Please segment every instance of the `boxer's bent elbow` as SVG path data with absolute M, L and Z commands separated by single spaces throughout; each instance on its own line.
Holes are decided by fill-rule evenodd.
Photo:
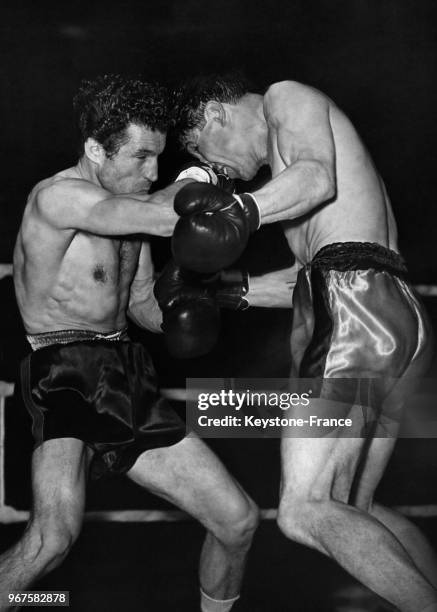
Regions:
M 162 333 L 162 313 L 159 307 L 153 308 L 149 308 L 142 301 L 141 303 L 131 302 L 131 303 L 127 312 L 128 317 L 137 325 L 154 333 Z
M 335 170 L 326 162 L 315 160 L 309 160 L 305 162 L 305 168 L 307 172 L 310 185 L 311 199 L 317 204 L 331 200 L 336 197 L 337 189 Z

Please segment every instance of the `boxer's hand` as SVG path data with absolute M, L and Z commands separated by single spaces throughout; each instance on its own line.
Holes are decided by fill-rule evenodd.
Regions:
M 171 355 L 178 358 L 191 358 L 203 355 L 211 351 L 218 339 L 220 327 L 220 318 L 218 306 L 208 289 L 200 284 L 193 273 L 183 270 L 172 261 L 170 261 L 154 285 L 154 294 L 163 313 L 163 322 L 162 326 L 167 347 Z
M 200 162 L 192 161 L 184 165 L 179 172 L 174 181 L 179 181 L 185 179 L 192 179 L 198 182 L 212 184 L 222 189 L 228 193 L 234 193 L 235 183 L 224 171 L 217 171 L 208 164 Z
M 246 246 L 250 233 L 258 229 L 260 222 L 260 214 L 258 206 L 253 196 L 249 194 L 235 195 L 228 194 L 214 185 L 198 183 L 189 183 L 176 194 L 174 201 L 175 212 L 181 216 L 176 225 L 172 240 L 172 249 L 174 258 L 179 265 L 187 269 L 204 273 L 213 273 L 228 267 L 240 256 Z

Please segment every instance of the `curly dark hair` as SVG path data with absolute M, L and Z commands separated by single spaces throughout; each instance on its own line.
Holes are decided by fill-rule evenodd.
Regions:
M 251 83 L 240 73 L 229 73 L 224 75 L 214 74 L 195 77 L 179 85 L 172 93 L 171 105 L 172 109 L 172 125 L 174 129 L 174 135 L 182 146 L 184 145 L 189 131 L 195 128 L 201 129 L 205 126 L 204 110 L 207 102 L 214 100 L 219 102 L 236 104 L 246 93 L 253 90 Z
M 152 130 L 157 130 L 164 133 L 168 130 L 170 121 L 169 102 L 169 96 L 166 88 L 156 83 L 151 83 L 132 78 L 128 78 L 115 74 L 105 74 L 94 79 L 82 81 L 78 92 L 73 101 L 73 105 L 77 115 L 81 144 L 81 153 L 84 144 L 89 137 L 93 138 L 102 145 L 108 157 L 113 157 L 126 140 L 126 129 L 130 123 L 142 125 Z

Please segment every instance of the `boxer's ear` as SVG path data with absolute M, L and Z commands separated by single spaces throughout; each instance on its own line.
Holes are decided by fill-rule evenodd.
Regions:
M 84 148 L 85 153 L 89 160 L 99 165 L 102 163 L 105 157 L 105 152 L 103 146 L 94 139 L 90 137 L 85 141 Z
M 205 118 L 207 122 L 211 120 L 219 122 L 222 127 L 226 124 L 227 120 L 227 115 L 226 110 L 222 103 L 213 100 L 206 103 L 204 112 Z

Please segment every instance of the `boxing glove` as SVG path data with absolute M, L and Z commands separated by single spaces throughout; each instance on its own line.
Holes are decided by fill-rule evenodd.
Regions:
M 206 163 L 191 161 L 184 165 L 180 170 L 175 179 L 175 181 L 186 179 L 192 179 L 198 182 L 212 184 L 222 189 L 228 193 L 233 193 L 235 188 L 235 182 L 227 175 L 225 171 L 218 171 Z
M 199 284 L 194 275 L 188 271 L 181 270 L 174 262 L 170 261 L 154 285 L 154 294 L 163 313 L 163 320 L 162 327 L 167 347 L 171 355 L 177 358 L 184 359 L 197 357 L 205 354 L 212 350 L 218 339 L 220 327 L 220 318 L 218 305 L 207 289 Z
M 258 229 L 260 224 L 260 211 L 255 199 L 251 194 L 232 195 L 211 184 L 191 183 L 181 189 L 175 196 L 174 207 L 177 214 L 181 217 L 176 224 L 172 240 L 172 250 L 175 261 L 183 268 L 202 273 L 213 273 L 228 267 L 240 256 L 247 244 L 250 233 Z
M 228 269 L 211 276 L 203 278 L 201 282 L 203 286 L 207 288 L 210 296 L 214 298 L 219 308 L 225 308 L 233 310 L 246 310 L 249 306 L 246 296 L 249 290 L 249 276 L 247 272 L 239 269 Z

